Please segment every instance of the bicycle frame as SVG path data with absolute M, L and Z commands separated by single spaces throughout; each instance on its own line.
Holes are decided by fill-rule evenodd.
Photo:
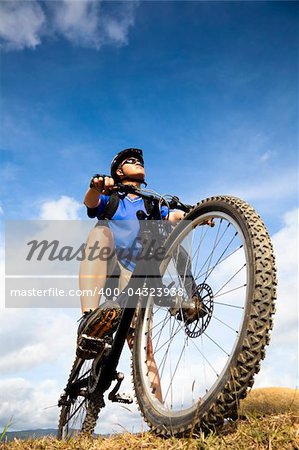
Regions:
M 148 261 L 141 261 L 136 267 L 127 286 L 121 295 L 121 301 L 125 303 L 130 299 L 131 303 L 136 307 L 125 307 L 118 327 L 113 340 L 112 346 L 102 366 L 101 372 L 98 384 L 101 388 L 100 390 L 102 394 L 108 389 L 115 378 L 115 373 L 130 327 L 132 320 L 139 302 L 139 296 L 135 294 L 137 290 L 143 287 L 147 279 L 150 279 L 151 287 L 159 288 L 163 288 L 162 280 L 157 274 L 159 270 L 159 263 L 152 258 Z M 144 233 L 148 233 L 148 239 L 151 232 L 146 221 L 144 221 Z M 148 300 L 148 295 L 142 298 L 145 305 Z M 129 288 L 133 292 L 133 296 L 129 297 L 128 292 Z M 149 251 L 152 253 L 156 250 L 152 246 Z
M 155 242 L 153 246 L 151 243 L 148 249 L 148 254 L 150 258 L 149 262 L 143 260 L 136 264 L 135 269 L 127 286 L 120 296 L 123 303 L 126 303 L 129 299 L 128 290 L 133 289 L 133 296 L 130 297 L 135 307 L 125 307 L 118 327 L 114 337 L 111 349 L 105 358 L 104 362 L 101 361 L 101 371 L 98 383 L 100 390 L 99 394 L 102 394 L 109 389 L 112 382 L 115 378 L 116 370 L 125 342 L 129 333 L 130 326 L 139 302 L 139 296 L 135 294 L 137 290 L 143 287 L 147 279 L 151 280 L 151 286 L 157 288 L 162 288 L 163 284 L 160 276 L 158 275 L 159 271 L 159 262 L 152 257 L 155 250 Z M 153 234 L 150 225 L 150 220 L 161 219 L 159 204 L 161 200 L 152 195 L 145 194 L 133 186 L 129 185 L 117 185 L 117 190 L 125 191 L 127 193 L 133 193 L 138 195 L 143 198 L 148 198 L 154 202 L 154 207 L 151 216 L 147 216 L 143 211 L 138 211 L 137 215 L 139 219 L 147 219 L 139 221 L 143 225 L 141 235 L 147 242 L 152 243 Z M 189 210 L 192 206 L 186 205 L 179 201 L 178 197 L 172 197 L 171 202 L 167 205 L 171 208 L 179 209 L 185 212 Z M 142 298 L 144 304 L 146 304 L 149 296 Z

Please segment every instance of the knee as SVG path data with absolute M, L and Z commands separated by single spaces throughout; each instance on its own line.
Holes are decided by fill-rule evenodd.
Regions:
M 88 238 L 88 244 L 91 245 L 97 242 L 101 245 L 110 246 L 108 247 L 112 248 L 114 244 L 114 240 L 113 235 L 111 231 L 108 227 L 102 226 L 95 226 L 90 232 Z

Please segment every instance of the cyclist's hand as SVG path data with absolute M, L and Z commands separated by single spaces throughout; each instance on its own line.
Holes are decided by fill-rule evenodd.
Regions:
M 115 183 L 113 178 L 109 176 L 96 174 L 98 175 L 93 176 L 90 183 L 90 188 L 92 188 L 96 189 L 99 193 L 107 195 L 111 194 Z
M 209 219 L 203 222 L 201 225 L 207 225 L 211 227 L 214 227 L 215 225 L 215 223 L 212 217 L 211 219 Z

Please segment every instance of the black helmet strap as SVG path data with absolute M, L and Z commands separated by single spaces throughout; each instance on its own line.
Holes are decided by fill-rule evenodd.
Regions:
M 120 179 L 121 183 L 123 180 L 129 181 L 140 182 L 140 183 L 145 185 L 146 187 L 147 185 L 147 184 L 144 179 L 142 180 L 137 179 L 130 177 L 124 177 Z

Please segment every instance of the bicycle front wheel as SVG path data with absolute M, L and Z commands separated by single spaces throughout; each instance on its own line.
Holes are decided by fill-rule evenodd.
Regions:
M 163 284 L 170 287 L 171 295 L 175 296 L 176 307 L 161 306 L 154 296 L 150 297 L 146 307 L 140 313 L 136 327 L 133 356 L 133 373 L 136 397 L 145 420 L 155 432 L 167 435 L 181 435 L 193 433 L 199 430 L 210 430 L 221 425 L 225 418 L 234 417 L 239 399 L 244 398 L 247 390 L 253 383 L 254 374 L 258 372 L 260 361 L 264 356 L 264 348 L 269 340 L 276 289 L 276 273 L 273 251 L 269 236 L 261 219 L 251 206 L 238 198 L 225 196 L 207 199 L 195 206 L 174 229 L 165 244 L 167 258 L 161 263 L 161 273 Z M 181 307 L 191 301 L 193 314 L 186 313 Z

